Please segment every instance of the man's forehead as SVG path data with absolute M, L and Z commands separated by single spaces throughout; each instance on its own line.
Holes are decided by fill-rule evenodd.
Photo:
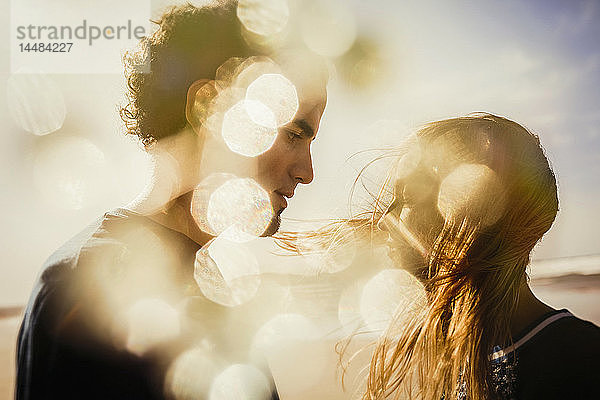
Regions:
M 323 63 L 313 62 L 314 57 L 301 53 L 288 53 L 284 56 L 272 59 L 268 57 L 251 57 L 247 59 L 230 59 L 220 68 L 217 75 L 221 77 L 223 82 L 230 82 L 233 87 L 240 90 L 230 92 L 235 96 L 245 93 L 247 97 L 263 102 L 268 107 L 273 107 L 274 115 L 287 114 L 281 121 L 288 120 L 294 115 L 291 122 L 302 131 L 304 137 L 309 132 L 316 133 L 327 101 L 327 92 L 326 88 L 328 72 Z M 224 95 L 223 107 L 228 107 L 235 102 Z
M 312 81 L 311 76 L 288 76 L 285 71 L 283 75 L 290 80 L 295 89 L 299 105 L 298 112 L 308 113 L 314 111 L 323 110 L 327 101 L 327 96 L 326 83 L 317 79 Z
M 303 101 L 300 98 L 299 107 L 293 122 L 300 128 L 311 133 L 311 137 L 315 136 L 319 127 L 320 121 L 326 105 L 326 96 L 318 100 L 316 98 L 311 101 Z
M 291 82 L 294 84 L 298 98 L 298 105 L 297 117 L 306 119 L 309 124 L 317 126 L 324 111 L 327 101 L 327 97 L 326 82 L 322 80 L 322 77 L 317 76 L 313 77 L 305 75 L 299 76 L 291 77 Z
M 302 51 L 291 51 L 275 57 L 275 61 L 281 69 L 283 74 L 293 83 L 296 89 L 300 102 L 317 104 L 326 102 L 327 92 L 326 88 L 329 75 L 328 69 L 323 59 L 310 52 Z

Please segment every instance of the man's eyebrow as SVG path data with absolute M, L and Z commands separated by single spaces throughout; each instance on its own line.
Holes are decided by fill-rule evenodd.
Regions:
M 305 119 L 301 118 L 301 119 L 294 120 L 293 123 L 294 124 L 301 130 L 301 136 L 312 139 L 313 138 L 314 138 L 316 134 L 313 129 L 310 125 Z

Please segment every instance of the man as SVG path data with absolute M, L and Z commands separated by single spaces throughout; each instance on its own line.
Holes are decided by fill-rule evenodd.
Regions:
M 213 237 L 214 232 L 206 232 L 199 227 L 191 210 L 194 187 L 211 172 L 206 160 L 226 158 L 238 164 L 230 171 L 257 182 L 268 195 L 272 208 L 272 217 L 263 235 L 272 235 L 279 228 L 279 216 L 298 185 L 310 183 L 313 178 L 311 147 L 325 105 L 324 76 L 294 79 L 300 105 L 293 119 L 280 126 L 271 146 L 255 158 L 214 153 L 206 144 L 217 139 L 204 125 L 207 120 L 197 117 L 197 105 L 207 103 L 205 88 L 220 73 L 231 57 L 248 57 L 254 53 L 243 40 L 233 4 L 201 8 L 189 5 L 171 9 L 160 18 L 157 32 L 142 41 L 140 51 L 125 58 L 129 103 L 120 111 L 129 133 L 137 136 L 154 159 L 153 181 L 136 200 L 126 208 L 109 212 L 58 250 L 45 264 L 27 307 L 18 340 L 16 399 L 117 399 L 204 398 L 213 390 L 209 376 L 229 363 L 239 361 L 239 354 L 227 349 L 232 343 L 223 340 L 222 322 L 228 310 L 204 299 L 194 280 L 194 264 L 198 250 Z M 190 349 L 206 351 L 209 369 L 192 368 L 193 374 L 188 380 L 181 377 L 181 354 Z M 276 390 L 271 386 L 260 393 L 277 398 Z M 190 314 L 188 305 L 193 304 L 195 308 Z

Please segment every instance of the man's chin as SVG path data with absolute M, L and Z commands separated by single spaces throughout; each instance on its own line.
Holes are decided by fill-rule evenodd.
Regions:
M 273 235 L 279 230 L 281 222 L 281 218 L 279 214 L 277 214 L 277 215 L 273 217 L 270 223 L 265 230 L 260 236 L 263 237 L 268 237 Z

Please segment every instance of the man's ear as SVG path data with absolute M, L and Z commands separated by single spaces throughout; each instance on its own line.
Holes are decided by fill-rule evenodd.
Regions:
M 192 83 L 188 89 L 187 93 L 186 108 L 186 118 L 188 122 L 197 133 L 199 132 L 200 128 L 208 116 L 207 115 L 210 103 L 217 93 L 214 81 L 206 79 L 201 79 Z

